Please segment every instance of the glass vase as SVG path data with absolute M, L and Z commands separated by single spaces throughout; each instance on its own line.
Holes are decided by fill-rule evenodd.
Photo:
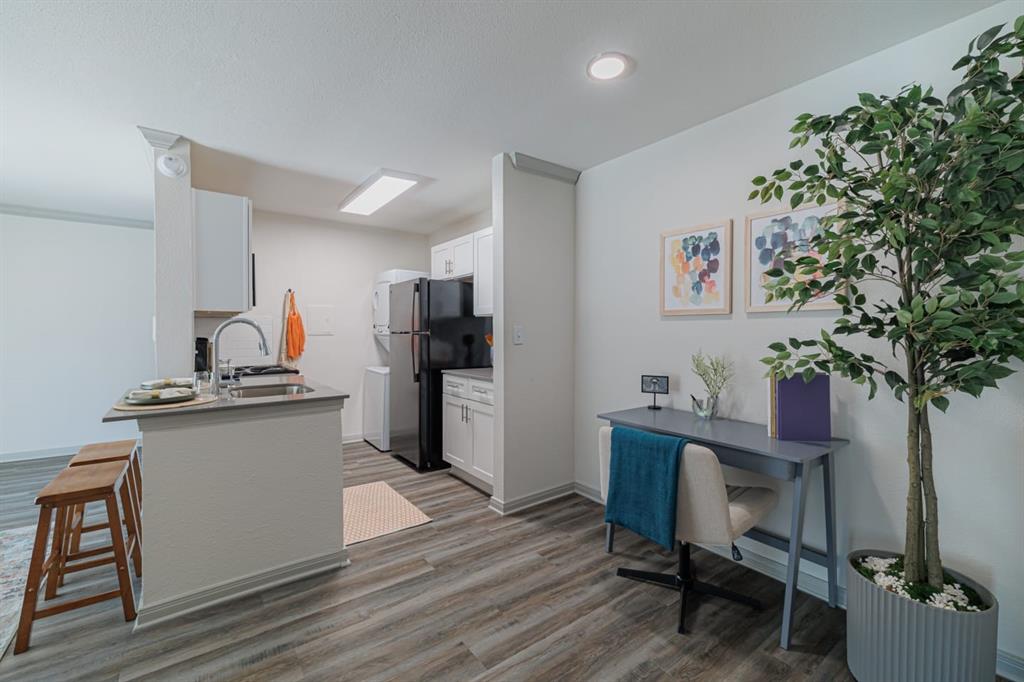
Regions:
M 705 419 L 712 419 L 717 416 L 718 402 L 718 396 L 708 397 L 703 400 L 698 399 L 695 397 L 691 396 L 692 402 L 692 411 L 699 417 Z

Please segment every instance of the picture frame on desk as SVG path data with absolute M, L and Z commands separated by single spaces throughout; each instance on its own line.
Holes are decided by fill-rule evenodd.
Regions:
M 659 410 L 662 408 L 657 405 L 657 395 L 664 395 L 669 393 L 669 376 L 665 375 L 641 375 L 641 392 L 647 394 L 653 394 L 653 403 L 647 407 L 652 410 Z

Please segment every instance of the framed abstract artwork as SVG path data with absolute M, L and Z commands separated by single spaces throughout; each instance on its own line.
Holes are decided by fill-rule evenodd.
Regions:
M 815 251 L 810 243 L 811 239 L 823 231 L 821 220 L 826 216 L 836 213 L 838 204 L 827 204 L 822 206 L 806 206 L 790 210 L 779 210 L 747 216 L 745 223 L 745 301 L 747 313 L 787 311 L 791 305 L 789 301 L 766 301 L 765 283 L 769 280 L 763 273 L 773 268 L 781 266 L 782 259 L 810 256 L 823 260 L 822 256 Z M 803 306 L 802 310 L 836 309 L 840 307 L 835 301 L 833 294 L 829 293 Z
M 731 312 L 731 243 L 732 221 L 727 220 L 691 228 L 666 231 L 661 234 L 660 265 L 660 296 L 661 314 L 667 316 L 713 314 L 727 314 Z

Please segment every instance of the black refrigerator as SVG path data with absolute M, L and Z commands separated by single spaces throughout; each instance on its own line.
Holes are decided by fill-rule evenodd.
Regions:
M 442 370 L 491 366 L 490 350 L 485 338 L 492 330 L 492 318 L 473 316 L 473 284 L 467 282 L 421 278 L 390 285 L 390 350 L 389 425 L 391 452 L 420 471 L 449 468 L 442 458 Z

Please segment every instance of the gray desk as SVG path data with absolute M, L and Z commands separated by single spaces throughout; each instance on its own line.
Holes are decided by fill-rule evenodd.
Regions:
M 835 538 L 834 453 L 849 442 L 841 439 L 814 443 L 778 440 L 771 438 L 765 425 L 727 419 L 704 420 L 689 412 L 666 408 L 658 411 L 641 408 L 598 414 L 598 418 L 607 420 L 613 425 L 680 437 L 714 450 L 721 463 L 766 475 L 779 480 L 792 481 L 794 487 L 790 518 L 790 535 L 786 538 L 755 528 L 747 532 L 746 536 L 788 552 L 785 595 L 780 643 L 785 650 L 789 648 L 800 558 L 825 566 L 828 574 L 828 604 L 836 607 L 838 587 Z M 815 466 L 822 466 L 823 475 L 826 539 L 826 552 L 804 546 L 802 537 L 809 476 Z

